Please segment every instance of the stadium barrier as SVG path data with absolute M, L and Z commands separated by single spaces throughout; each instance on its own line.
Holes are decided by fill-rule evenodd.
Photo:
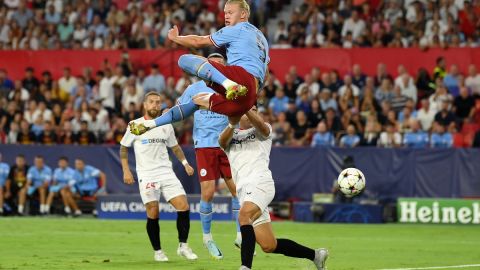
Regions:
M 398 218 L 398 222 L 405 223 L 456 224 L 480 224 L 480 200 L 456 199 L 431 199 L 409 198 L 399 198 L 397 208 Z
M 146 211 L 139 194 L 131 195 L 124 194 L 122 195 L 111 195 L 99 196 L 96 205 L 99 218 L 108 219 L 145 219 L 146 215 Z M 233 214 L 231 208 L 231 197 L 227 196 L 215 196 L 213 202 L 212 210 L 213 212 L 213 218 L 216 220 L 233 220 Z M 160 219 L 165 220 L 176 220 L 177 216 L 176 211 L 171 205 L 166 202 L 162 195 L 160 202 Z M 187 196 L 190 207 L 190 218 L 193 220 L 200 220 L 200 216 L 199 212 L 200 206 L 200 195 L 189 195 Z
M 292 199 L 299 201 L 311 201 L 314 193 L 331 193 L 333 184 L 342 168 L 344 157 L 352 156 L 355 166 L 364 172 L 366 179 L 366 190 L 361 197 L 365 199 L 373 199 L 390 202 L 400 197 L 449 198 L 480 198 L 480 149 L 390 149 L 362 147 L 349 149 L 339 148 L 291 148 L 275 147 L 272 149 L 270 166 L 275 180 L 276 192 L 275 201 L 285 201 Z M 138 194 L 138 185 L 124 185 L 119 155 L 119 146 L 46 146 L 0 145 L 0 150 L 6 163 L 13 164 L 16 154 L 25 154 L 28 163 L 32 164 L 34 156 L 38 154 L 44 155 L 47 166 L 55 168 L 59 156 L 68 156 L 72 167 L 75 158 L 82 158 L 89 164 L 101 169 L 107 176 L 107 193 L 112 194 Z M 173 157 L 172 161 L 173 167 L 188 194 L 199 194 L 200 190 L 197 175 L 190 177 L 186 175 L 182 164 Z M 187 160 L 196 168 L 194 148 L 184 147 Z M 135 165 L 133 152 L 130 148 L 130 166 L 134 172 Z
M 334 203 L 322 203 L 300 202 L 293 202 L 293 220 L 303 222 L 318 222 L 341 223 L 380 223 L 384 222 L 383 213 L 383 206 L 379 205 L 342 204 Z
M 389 73 L 397 76 L 397 68 L 400 64 L 404 65 L 410 74 L 416 74 L 422 66 L 432 73 L 436 58 L 443 55 L 446 59 L 447 64 L 457 64 L 462 72 L 466 72 L 469 64 L 474 64 L 480 68 L 480 50 L 473 48 L 461 48 L 421 50 L 416 48 L 354 48 L 352 49 L 271 49 L 270 54 L 271 62 L 268 66 L 277 76 L 280 81 L 284 81 L 284 76 L 291 66 L 296 66 L 299 74 L 306 74 L 314 67 L 319 67 L 321 71 L 337 70 L 342 74 L 350 72 L 354 64 L 360 64 L 363 72 L 369 75 L 375 75 L 378 63 L 386 63 Z M 83 68 L 90 67 L 95 70 L 100 69 L 104 64 L 106 58 L 112 66 L 120 61 L 122 52 L 110 50 L 104 51 L 76 51 L 63 50 L 59 51 L 0 51 L 0 68 L 7 68 L 10 78 L 17 79 L 23 78 L 25 67 L 30 66 L 35 67 L 37 77 L 45 70 L 50 70 L 55 78 L 59 78 L 62 74 L 64 67 L 71 67 L 74 75 L 82 73 Z M 156 49 L 154 50 L 129 50 L 130 59 L 136 68 L 144 68 L 154 63 L 159 64 L 161 72 L 166 76 L 173 76 L 177 78 L 182 74 L 177 65 L 177 61 L 180 55 L 187 52 L 183 50 Z M 61 61 L 50 61 L 53 59 L 61 59 Z

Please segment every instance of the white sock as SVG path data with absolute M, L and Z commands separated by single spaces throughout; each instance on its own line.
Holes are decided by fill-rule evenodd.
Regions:
M 240 241 L 241 242 L 242 241 L 242 237 L 241 232 L 237 232 L 237 234 L 236 239 Z
M 229 79 L 227 79 L 222 82 L 222 86 L 226 89 L 230 88 L 229 87 L 237 85 L 237 83 Z
M 45 207 L 45 213 L 47 213 L 47 215 L 50 211 L 50 205 L 46 204 Z
M 181 248 L 185 247 L 183 246 L 188 247 L 188 245 L 189 244 L 180 242 L 179 245 L 180 249 Z
M 203 242 L 206 243 L 209 241 L 213 240 L 213 238 L 211 234 L 211 233 L 207 234 L 203 234 Z
M 64 210 L 66 214 L 70 214 L 71 212 L 70 206 L 69 208 L 67 205 L 64 209 Z
M 40 213 L 42 213 L 42 214 L 46 212 L 46 205 L 45 204 L 41 204 L 40 207 Z
M 18 213 L 23 214 L 24 210 L 24 205 L 18 205 Z
M 82 214 L 82 211 L 78 209 L 79 210 L 75 210 L 75 214 L 78 215 Z
M 0 214 L 4 213 L 3 212 L 3 207 L 4 206 L 0 207 Z

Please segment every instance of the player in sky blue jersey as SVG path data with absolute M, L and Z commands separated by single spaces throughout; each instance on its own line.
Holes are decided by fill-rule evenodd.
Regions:
M 92 196 L 99 193 L 105 193 L 106 176 L 103 172 L 96 168 L 92 166 L 85 164 L 84 160 L 80 159 L 76 159 L 75 162 L 75 188 L 78 193 L 82 196 Z
M 6 163 L 2 162 L 2 155 L 0 152 L 0 215 L 4 214 L 3 213 L 4 195 L 4 187 L 10 171 L 10 166 Z
M 47 210 L 49 210 L 54 198 L 56 194 L 60 193 L 64 204 L 64 210 L 66 214 L 71 214 L 73 208 L 74 212 L 74 216 L 78 216 L 82 214 L 80 210 L 73 197 L 73 192 L 75 192 L 74 186 L 76 182 L 75 179 L 75 170 L 68 166 L 68 157 L 60 157 L 58 163 L 58 167 L 54 171 L 52 184 L 49 189 L 49 194 L 47 198 Z
M 132 124 L 130 128 L 133 134 L 138 135 L 142 134 L 149 129 L 185 119 L 200 107 L 207 108 L 212 111 L 229 116 L 241 116 L 249 110 L 256 102 L 257 92 L 263 85 L 267 72 L 270 59 L 268 54 L 269 49 L 267 40 L 261 31 L 248 22 L 250 8 L 246 0 L 228 0 L 225 5 L 225 27 L 211 35 L 203 36 L 189 35 L 180 37 L 178 28 L 174 26 L 168 33 L 169 39 L 180 45 L 191 48 L 197 48 L 210 46 L 225 47 L 228 60 L 227 66 L 214 62 L 202 57 L 190 54 L 182 55 L 179 60 L 179 66 L 188 73 L 214 83 L 210 87 L 217 93 L 198 93 L 191 102 L 174 106 L 169 113 L 155 119 L 139 124 Z
M 40 208 L 39 210 L 40 214 L 47 214 L 49 210 L 46 203 L 47 190 L 52 179 L 52 172 L 51 168 L 45 165 L 43 156 L 37 155 L 34 159 L 34 166 L 30 167 L 27 173 L 27 192 L 28 196 L 33 195 L 37 190 L 40 198 Z
M 194 115 L 193 135 L 197 164 L 197 168 L 201 189 L 200 214 L 203 233 L 203 243 L 213 258 L 219 259 L 223 259 L 223 254 L 217 246 L 213 239 L 211 232 L 211 223 L 213 214 L 212 209 L 212 202 L 215 190 L 215 181 L 222 177 L 233 196 L 232 201 L 232 209 L 237 225 L 237 237 L 235 241 L 235 245 L 240 246 L 241 242 L 241 237 L 240 228 L 238 224 L 238 212 L 240 208 L 239 202 L 236 195 L 236 188 L 231 175 L 230 165 L 227 157 L 223 150 L 219 147 L 218 140 L 219 135 L 228 124 L 228 120 L 226 116 L 207 110 L 197 110 Z M 206 92 L 210 93 L 214 93 L 213 89 L 208 88 L 205 81 L 199 81 L 189 86 L 177 101 L 179 104 L 190 102 L 195 95 Z M 209 61 L 224 63 L 224 59 L 221 54 L 215 53 L 208 56 Z

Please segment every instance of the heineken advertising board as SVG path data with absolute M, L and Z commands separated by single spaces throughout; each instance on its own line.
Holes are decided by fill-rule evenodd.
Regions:
M 397 206 L 398 221 L 402 223 L 419 223 L 442 224 L 480 224 L 480 200 L 458 199 L 440 199 L 430 198 L 426 199 L 420 198 L 399 198 Z

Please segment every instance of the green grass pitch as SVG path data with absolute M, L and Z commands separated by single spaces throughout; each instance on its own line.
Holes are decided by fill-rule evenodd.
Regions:
M 126 221 L 100 220 L 88 218 L 0 218 L 0 269 L 165 269 L 238 269 L 240 262 L 239 251 L 234 248 L 235 227 L 232 222 L 213 222 L 212 230 L 214 238 L 225 255 L 224 260 L 216 261 L 209 257 L 201 242 L 201 230 L 199 222 L 192 222 L 189 243 L 192 248 L 199 256 L 199 260 L 192 262 L 186 261 L 176 255 L 177 237 L 175 222 L 160 221 L 162 246 L 171 260 L 166 263 L 153 262 L 153 254 L 146 234 L 144 221 Z M 330 251 L 328 270 L 354 270 L 404 268 L 480 264 L 480 230 L 478 226 L 422 225 L 383 224 L 379 225 L 329 224 L 310 224 L 287 222 L 277 222 L 272 225 L 278 238 L 289 238 L 311 247 L 327 247 Z M 257 245 L 257 255 L 254 259 L 253 269 L 315 269 L 312 263 L 306 260 L 288 258 L 282 255 L 263 253 Z

